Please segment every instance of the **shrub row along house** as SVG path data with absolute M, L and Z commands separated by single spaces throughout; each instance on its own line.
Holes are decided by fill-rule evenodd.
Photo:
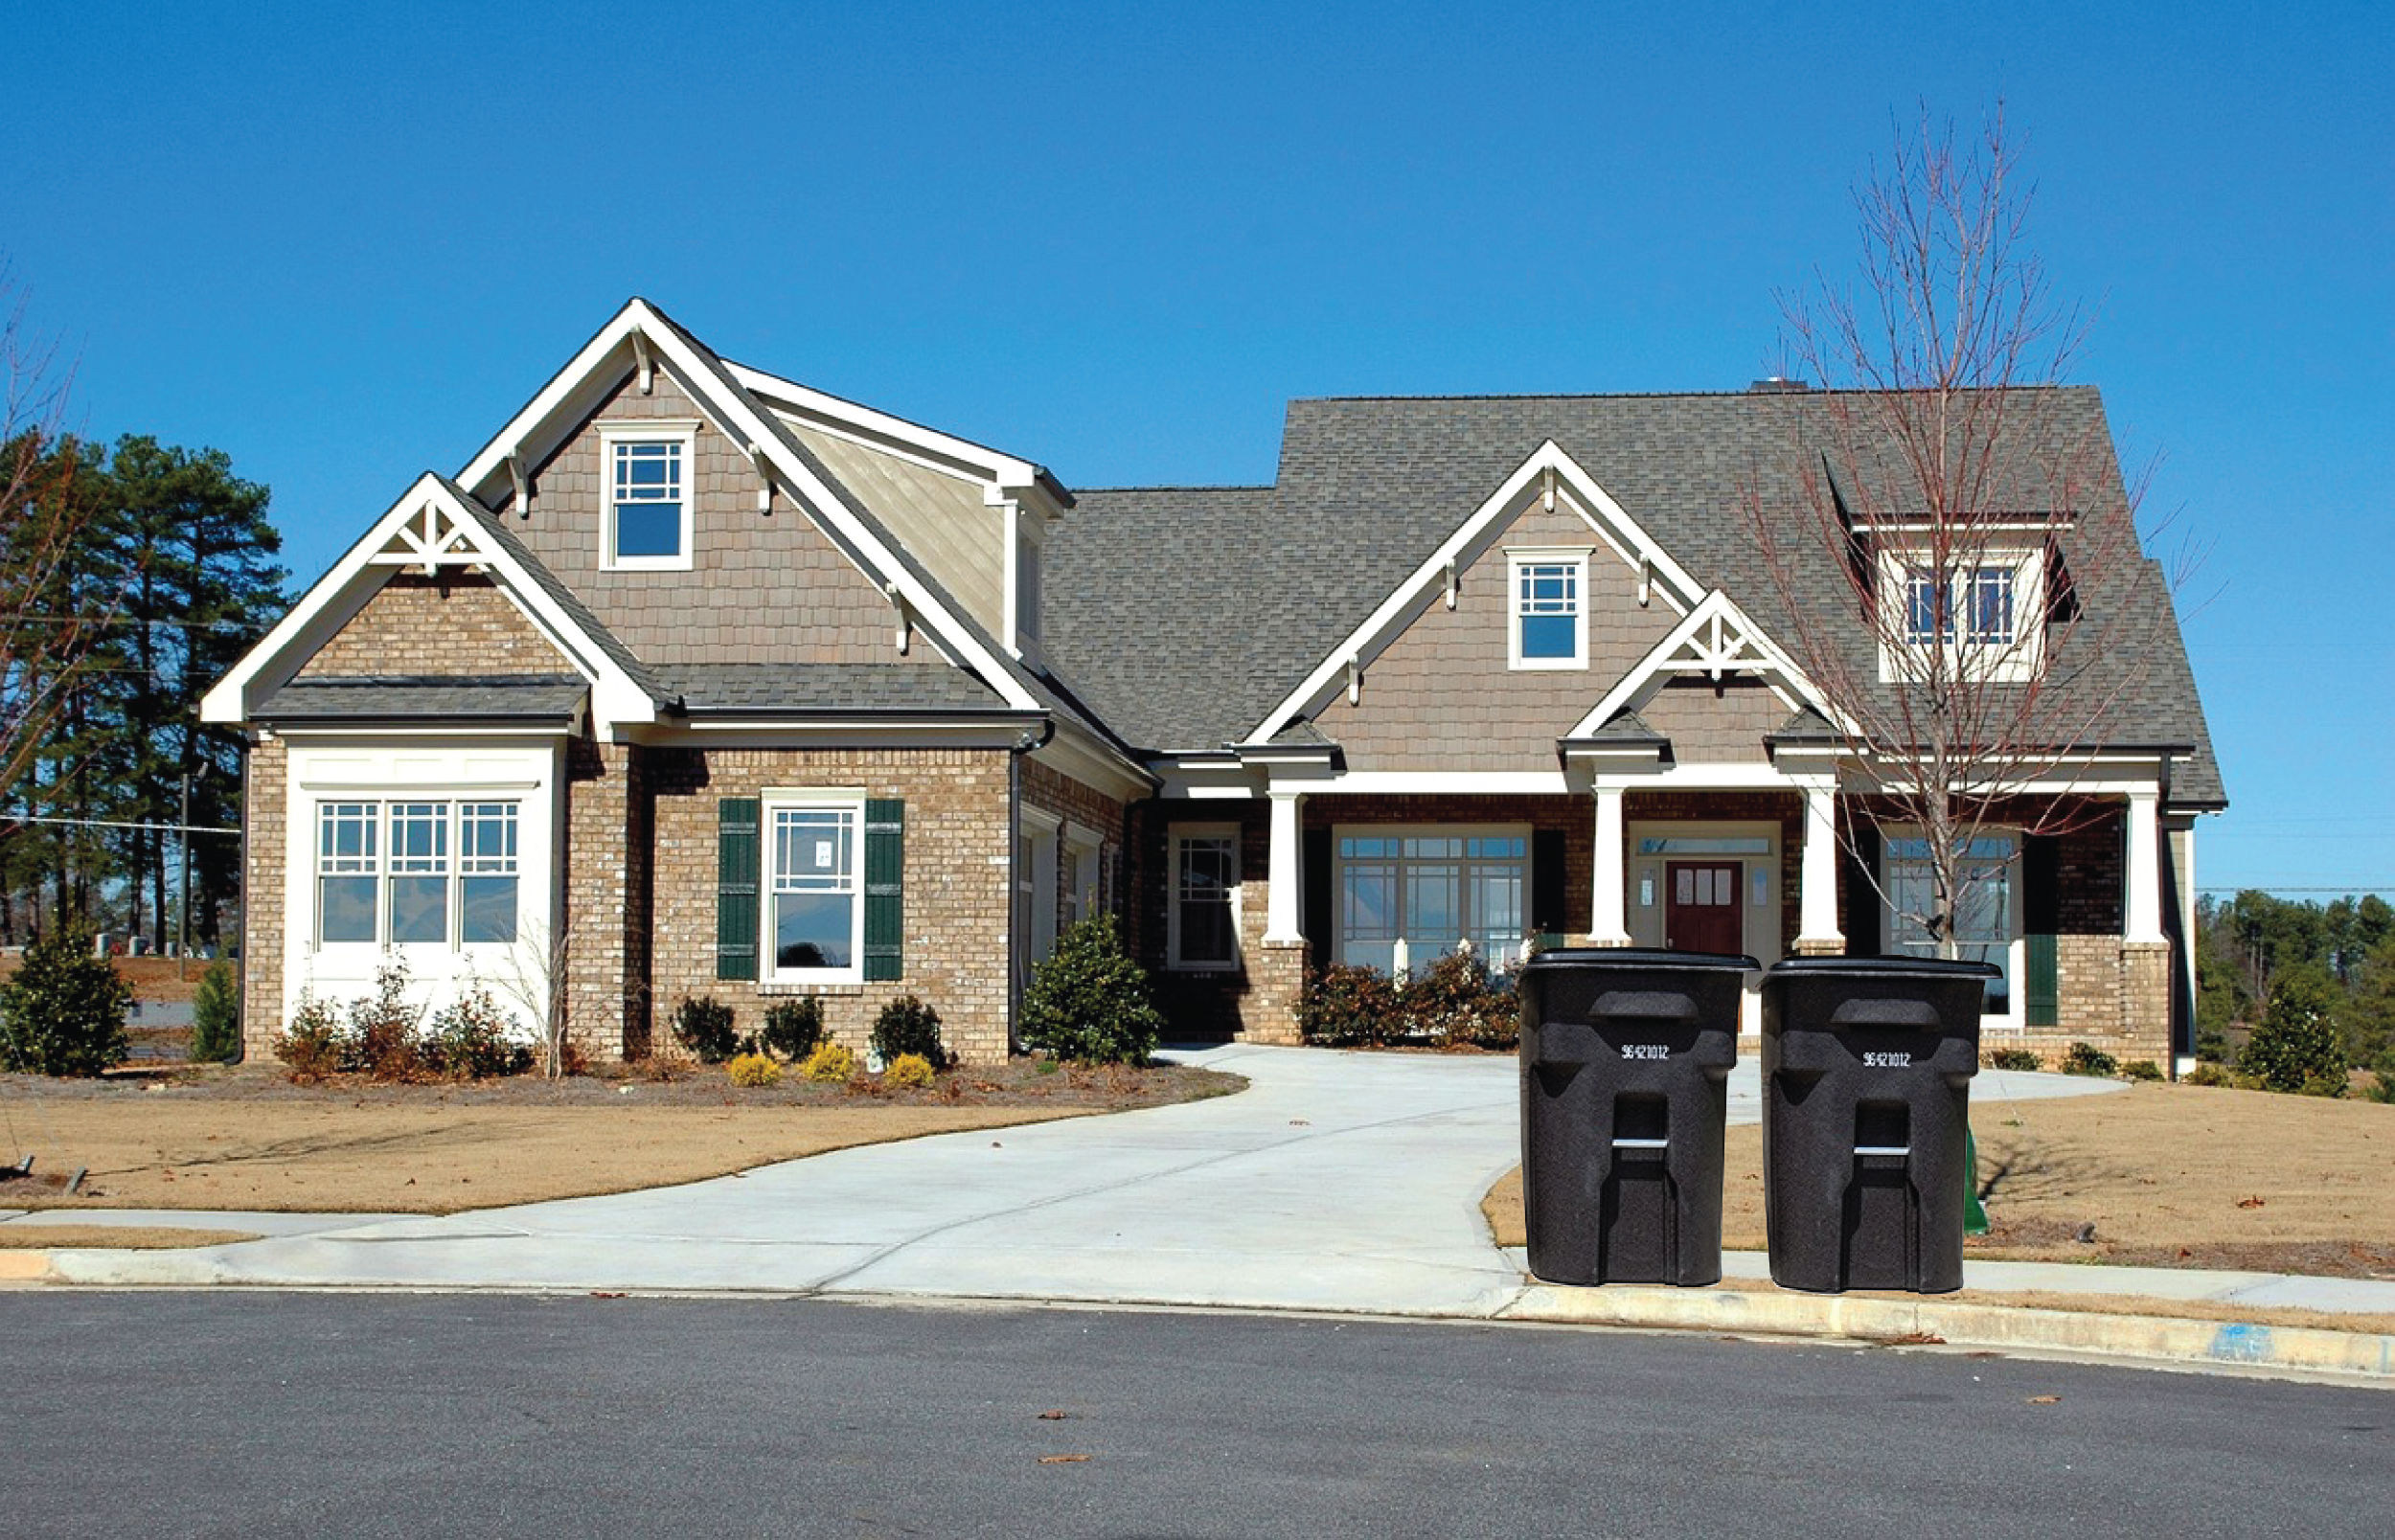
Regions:
M 1848 624 L 1849 587 L 1768 564 L 1748 515 L 1844 473 L 1819 449 L 1840 396 L 1825 392 L 1292 402 L 1273 486 L 1071 492 L 1041 466 L 723 359 L 647 303 L 631 301 L 456 474 L 417 481 L 205 700 L 206 719 L 248 728 L 245 1039 L 260 1052 L 303 995 L 362 994 L 387 951 L 437 992 L 476 977 L 598 1056 L 649 1052 L 679 998 L 714 994 L 752 1025 L 776 996 L 820 995 L 833 1036 L 857 1045 L 887 1000 L 920 995 L 968 1062 L 1004 1056 L 1027 971 L 1079 916 L 1117 912 L 1178 1030 L 1286 1042 L 1308 964 L 1421 962 L 1465 944 L 1500 962 L 1538 943 L 1667 944 L 1761 957 L 1928 948 L 1903 897 L 1925 879 L 1917 839 L 1872 817 L 1855 741 L 1791 639 Z M 2131 517 L 2098 396 L 2074 387 L 2035 392 L 2021 432 L 2099 451 L 2101 475 L 2007 491 L 2006 539 L 1942 578 L 1884 561 L 1887 595 L 1920 645 L 1963 631 L 2103 684 L 2103 733 L 2016 775 L 2013 806 L 1972 833 L 1984 884 L 1955 926 L 1963 952 L 1998 962 L 1985 1036 L 2038 1045 L 2084 1038 L 2158 1060 L 2184 1047 L 2195 818 L 2224 800 L 2163 582 L 2145 557 L 2074 572 L 2073 553 Z M 2140 641 L 2037 651 L 2064 610 L 2146 618 Z M 1852 560 L 1874 572 L 1874 525 L 1851 520 Z

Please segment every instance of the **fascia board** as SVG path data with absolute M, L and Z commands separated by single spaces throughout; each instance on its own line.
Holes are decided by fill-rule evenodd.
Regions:
M 1551 471 L 1584 506 L 1575 509 L 1603 539 L 1649 562 L 1676 608 L 1694 606 L 1703 593 L 1687 572 L 1552 439 L 1546 441 L 1340 644 L 1243 741 L 1250 746 L 1266 744 L 1298 716 L 1318 706 L 1342 678 L 1350 660 L 1376 655 L 1428 600 L 1430 587 L 1443 581 L 1448 565 L 1480 550 L 1492 536 L 1494 528 L 1540 479 Z
M 1720 588 L 1707 593 L 1671 632 L 1617 681 L 1589 712 L 1565 735 L 1566 738 L 1586 738 L 1638 696 L 1647 684 L 1665 671 L 1667 660 L 1707 625 L 1720 619 L 1734 626 L 1806 704 L 1835 723 L 1843 723 L 1843 714 L 1836 711 L 1789 655 Z
M 612 370 L 602 375 L 603 368 L 636 329 L 646 333 L 653 345 L 666 327 L 643 327 L 643 317 L 654 315 L 644 303 L 635 298 L 612 317 L 469 462 L 457 477 L 458 483 L 478 497 L 486 495 L 489 483 L 505 473 L 507 458 L 520 445 L 528 445 L 572 408 L 569 420 L 578 422 L 590 407 L 582 398 L 611 389 L 616 380 Z
M 1054 736 L 1030 757 L 1071 778 L 1128 802 L 1152 794 L 1162 785 L 1161 779 L 1131 763 L 1076 723 L 1059 719 Z
M 943 468 L 962 468 L 978 472 L 978 478 L 1012 487 L 1026 487 L 1038 482 L 1040 467 L 1019 458 L 726 359 L 723 366 L 741 385 L 768 403 L 780 402 L 851 429 L 860 438 L 883 440 L 935 463 L 947 462 Z

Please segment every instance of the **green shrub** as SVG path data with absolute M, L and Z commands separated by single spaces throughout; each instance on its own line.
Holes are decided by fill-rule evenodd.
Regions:
M 273 1041 L 273 1054 L 289 1068 L 292 1079 L 303 1084 L 322 1080 L 342 1070 L 346 1056 L 345 1032 L 333 1006 L 306 990 L 285 1028 Z
M 477 1079 L 522 1073 L 530 1068 L 532 1057 L 529 1048 L 513 1041 L 513 1022 L 481 983 L 469 979 L 450 1002 L 434 1013 L 420 1052 L 426 1067 L 450 1078 Z
M 2339 1094 L 2344 1087 L 2346 1066 L 2343 1043 L 2331 1019 L 2328 988 L 2322 980 L 2300 970 L 2282 977 L 2273 986 L 2263 1021 L 2254 1029 L 2237 1067 L 2270 1091 L 2302 1092 L 2312 1085 L 2323 1088 L 2314 1094 Z
M 1408 982 L 1401 996 L 1406 1036 L 1445 1044 L 1511 1049 L 1518 1042 L 1519 1000 L 1510 976 L 1494 973 L 1477 954 L 1459 952 L 1442 956 Z
M 672 1030 L 676 1041 L 704 1064 L 719 1064 L 734 1056 L 741 1047 L 732 1008 L 710 995 L 695 998 L 685 995 L 678 1003 L 672 1017 Z
M 937 1011 L 910 993 L 890 1001 L 880 1011 L 871 1032 L 871 1047 L 885 1067 L 903 1054 L 919 1054 L 936 1067 L 945 1067 L 947 1061 L 940 1034 L 940 1018 Z
M 2110 1054 L 2083 1041 L 2072 1043 L 2060 1067 L 2063 1074 L 2088 1076 L 2111 1076 L 2118 1073 L 2118 1061 Z
M 2367 1099 L 2382 1103 L 2395 1103 L 2395 1053 L 2382 1055 L 2373 1072 L 2373 1082 L 2361 1092 Z
M 2218 1063 L 2204 1061 L 2198 1064 L 2183 1079 L 2184 1084 L 2195 1086 L 2223 1088 L 2234 1085 L 2234 1077 Z
M 1403 1013 L 1395 987 L 1387 975 L 1368 966 L 1335 963 L 1310 971 L 1298 996 L 1295 1012 L 1304 1042 L 1332 1047 L 1379 1047 L 1403 1030 Z
M 936 1071 L 928 1059 L 917 1053 L 904 1053 L 888 1062 L 882 1076 L 884 1086 L 906 1088 L 923 1088 L 932 1086 L 936 1077 Z
M 230 963 L 220 961 L 212 963 L 202 974 L 194 1000 L 194 1034 L 189 1057 L 197 1062 L 230 1062 L 240 1055 L 239 997 L 234 973 Z
M 1123 951 L 1113 916 L 1101 914 L 1072 926 L 1059 940 L 1050 958 L 1037 965 L 1021 1005 L 1021 1036 L 1025 1047 L 1074 1062 L 1143 1064 L 1150 1058 L 1164 1029 L 1164 1019 L 1152 1001 L 1147 972 Z
M 824 1029 L 821 1002 L 810 996 L 777 1001 L 766 1008 L 764 1030 L 758 1034 L 758 1049 L 784 1064 L 802 1060 L 822 1041 Z
M 2165 1079 L 2164 1073 L 2157 1063 L 2152 1060 L 2134 1060 L 2123 1065 L 2122 1074 L 2128 1080 L 2156 1082 Z
M 853 1078 L 855 1073 L 855 1059 L 852 1051 L 837 1043 L 826 1042 L 817 1046 L 808 1056 L 799 1069 L 801 1076 L 806 1081 L 820 1083 L 843 1083 Z
M 124 1021 L 132 991 L 107 958 L 95 955 L 93 933 L 79 922 L 64 922 L 27 947 L 18 970 L 0 989 L 0 1069 L 51 1076 L 93 1076 L 125 1059 L 130 1050 Z
M 726 1066 L 727 1076 L 732 1084 L 745 1088 L 762 1088 L 778 1084 L 782 1077 L 782 1068 L 773 1058 L 762 1053 L 743 1053 L 731 1057 Z
M 1990 1051 L 1986 1056 L 1988 1066 L 1996 1070 L 2035 1072 L 2042 1069 L 2042 1060 L 2034 1051 L 2017 1047 L 2004 1047 Z

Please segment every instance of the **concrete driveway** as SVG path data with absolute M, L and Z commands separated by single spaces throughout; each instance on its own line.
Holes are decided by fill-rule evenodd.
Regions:
M 1497 1311 L 1523 1284 L 1519 1263 L 1492 1245 L 1477 1206 L 1488 1186 L 1519 1159 L 1516 1065 L 1513 1058 L 1353 1053 L 1236 1045 L 1171 1055 L 1248 1077 L 1243 1094 L 1137 1113 L 950 1135 L 837 1152 L 689 1186 L 430 1218 L 325 1221 L 311 1233 L 190 1252 L 61 1253 L 53 1261 L 60 1277 L 87 1282 L 305 1284 L 616 1290 L 711 1289 L 1053 1299 L 1478 1316 Z M 2102 1092 L 2115 1083 L 1990 1073 L 1975 1082 L 1975 1099 Z M 1731 1076 L 1730 1120 L 1745 1123 L 1760 1116 L 1752 1054 Z M 636 1152 L 592 1151 L 594 1161 L 636 1158 Z

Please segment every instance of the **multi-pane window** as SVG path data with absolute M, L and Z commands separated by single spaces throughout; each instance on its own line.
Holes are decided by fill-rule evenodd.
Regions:
M 1905 581 L 1905 640 L 1922 646 L 1945 639 L 1977 645 L 2009 645 L 2016 636 L 2015 602 L 2016 570 L 2010 566 L 1980 566 L 1954 570 L 1943 579 L 1929 568 L 1910 568 Z
M 2014 865 L 2019 847 L 2014 834 L 1983 834 L 1968 842 L 1958 867 L 1959 902 L 1953 918 L 1959 958 L 1995 964 L 2004 975 L 1989 983 L 1985 1012 L 1991 1015 L 2011 1015 L 2012 945 L 2018 934 L 2014 899 Z M 1934 958 L 1940 948 L 1923 919 L 1934 909 L 1934 882 L 1928 840 L 1920 836 L 1891 835 L 1885 837 L 1882 877 L 1889 902 L 1889 944 L 1895 951 Z
M 1499 967 L 1521 954 L 1528 840 L 1522 834 L 1430 831 L 1342 834 L 1338 840 L 1339 958 L 1343 962 L 1393 970 L 1398 940 L 1405 941 L 1409 969 L 1422 967 L 1467 943 L 1480 956 Z
M 1230 831 L 1176 831 L 1174 844 L 1172 931 L 1172 957 L 1175 965 L 1193 968 L 1225 968 L 1236 962 L 1233 895 L 1239 882 L 1237 833 Z
M 774 974 L 854 973 L 861 956 L 860 804 L 768 804 L 770 906 L 767 918 Z
M 611 429 L 603 433 L 606 500 L 606 561 L 609 566 L 683 568 L 691 564 L 688 470 L 694 440 L 685 433 Z
M 1516 645 L 1517 661 L 1525 665 L 1564 665 L 1578 661 L 1582 652 L 1582 583 L 1585 564 L 1577 560 L 1531 560 L 1514 564 Z
M 323 943 L 412 944 L 509 943 L 517 938 L 519 804 L 409 799 L 390 801 L 347 801 L 319 803 L 316 864 L 318 940 Z

